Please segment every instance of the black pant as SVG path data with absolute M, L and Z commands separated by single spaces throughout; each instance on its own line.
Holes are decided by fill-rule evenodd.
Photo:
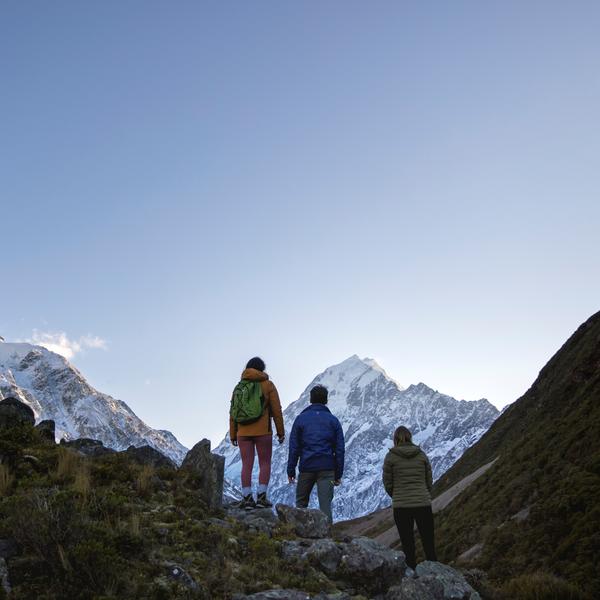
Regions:
M 416 566 L 415 547 L 414 530 L 414 522 L 416 521 L 427 561 L 428 560 L 437 561 L 434 540 L 434 525 L 433 514 L 430 506 L 418 506 L 420 507 L 400 508 L 393 508 L 394 518 L 399 534 L 403 550 L 406 556 L 406 562 L 408 566 L 414 569 Z

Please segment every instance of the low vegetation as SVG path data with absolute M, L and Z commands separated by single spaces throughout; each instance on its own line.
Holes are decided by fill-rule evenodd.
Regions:
M 234 521 L 215 525 L 211 519 L 225 515 L 209 512 L 199 499 L 196 488 L 173 469 L 159 469 L 139 464 L 122 454 L 110 454 L 95 458 L 82 457 L 72 450 L 46 443 L 33 428 L 0 429 L 0 538 L 16 540 L 18 552 L 7 559 L 12 588 L 11 599 L 63 599 L 78 600 L 118 598 L 144 598 L 148 599 L 187 598 L 215 599 L 230 598 L 236 592 L 252 592 L 275 586 L 292 587 L 313 591 L 331 588 L 332 584 L 315 571 L 282 564 L 278 551 L 280 539 L 292 537 L 282 525 L 273 538 L 247 531 Z M 172 575 L 175 566 L 189 575 L 198 585 Z

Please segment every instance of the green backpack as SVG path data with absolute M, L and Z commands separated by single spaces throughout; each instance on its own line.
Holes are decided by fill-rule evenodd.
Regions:
M 230 410 L 230 416 L 236 424 L 247 424 L 255 422 L 262 416 L 264 407 L 264 399 L 260 382 L 245 380 L 241 380 L 236 386 L 233 393 Z

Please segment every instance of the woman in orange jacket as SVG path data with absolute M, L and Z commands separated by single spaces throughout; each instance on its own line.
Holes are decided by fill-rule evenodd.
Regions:
M 260 382 L 262 396 L 264 400 L 262 414 L 255 422 L 244 424 L 236 423 L 230 415 L 230 437 L 232 444 L 239 447 L 242 463 L 241 479 L 243 498 L 237 506 L 244 509 L 261 508 L 269 508 L 273 505 L 267 500 L 267 490 L 270 477 L 273 438 L 272 421 L 274 421 L 277 435 L 280 444 L 284 442 L 285 437 L 283 417 L 279 396 L 276 388 L 265 371 L 265 363 L 261 358 L 255 357 L 249 360 L 242 374 L 241 379 L 247 381 Z M 252 495 L 251 479 L 255 455 L 255 451 L 258 455 L 259 465 L 259 480 L 256 503 Z

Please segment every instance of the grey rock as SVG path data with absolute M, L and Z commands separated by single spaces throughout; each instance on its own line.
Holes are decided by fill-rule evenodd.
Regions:
M 424 581 L 417 579 L 403 579 L 399 586 L 394 586 L 390 588 L 385 596 L 385 600 L 443 600 L 443 585 L 438 580 Z
M 198 583 L 178 564 L 167 564 L 167 578 L 178 583 L 191 590 L 198 590 L 200 587 Z
M 401 552 L 393 550 L 369 538 L 359 537 L 348 543 L 340 545 L 343 553 L 338 571 L 357 586 L 372 593 L 382 593 L 391 586 L 400 583 L 406 569 L 405 555 Z
M 131 457 L 136 463 L 143 465 L 148 465 L 157 468 L 176 468 L 175 463 L 170 459 L 154 448 L 148 445 L 138 447 L 130 446 L 123 453 Z
M 309 540 L 283 540 L 281 547 L 282 558 L 289 561 L 298 560 L 307 560 L 306 554 L 311 544 Z
M 278 590 L 269 590 L 256 593 L 249 595 L 234 595 L 232 600 L 310 600 L 311 596 L 306 592 L 296 590 L 284 589 L 280 589 Z
M 279 520 L 272 510 L 267 508 L 263 509 L 255 509 L 250 511 L 234 508 L 229 508 L 227 514 L 241 524 L 253 531 L 264 533 L 270 537 L 274 528 L 279 524 Z
M 55 425 L 55 421 L 48 419 L 39 422 L 35 427 L 35 428 L 45 440 L 52 443 L 56 443 Z
M 306 508 L 297 508 L 282 504 L 277 504 L 276 510 L 280 520 L 284 523 L 291 525 L 298 536 L 305 538 L 325 538 L 330 536 L 330 525 L 326 515 L 321 510 Z
M 35 423 L 35 417 L 33 411 L 29 406 L 13 397 L 8 397 L 0 401 L 0 428 L 11 428 L 11 427 L 27 425 L 33 427 Z
M 199 478 L 199 492 L 202 500 L 211 508 L 218 508 L 222 506 L 223 492 L 224 468 L 224 458 L 215 454 L 211 453 L 211 445 L 209 440 L 203 439 L 194 446 L 186 455 L 181 466 L 181 470 L 190 472 Z
M 310 546 L 306 553 L 309 562 L 315 567 L 321 570 L 327 574 L 332 574 L 336 572 L 341 561 L 342 557 L 342 551 L 338 545 L 331 539 L 319 539 Z
M 437 581 L 443 585 L 443 600 L 481 600 L 480 596 L 469 584 L 463 575 L 458 571 L 442 563 L 430 561 L 426 561 L 417 565 L 416 572 L 420 580 L 427 584 L 433 581 Z
M 309 563 L 317 569 L 329 575 L 333 575 L 337 570 L 340 564 L 342 557 L 342 549 L 333 540 L 326 538 L 327 539 L 309 540 L 287 540 L 282 543 L 281 550 L 282 557 L 286 560 L 292 560 L 305 561 Z
M 234 525 L 230 522 L 223 519 L 215 518 L 217 517 L 211 517 L 213 518 L 206 519 L 206 521 L 205 522 L 211 525 L 225 529 L 226 529 L 230 530 L 234 528 Z
M 84 455 L 93 457 L 116 453 L 113 449 L 105 447 L 101 441 L 88 438 L 80 438 L 80 439 L 66 441 L 68 440 L 63 439 L 60 441 L 60 445 L 73 449 Z

